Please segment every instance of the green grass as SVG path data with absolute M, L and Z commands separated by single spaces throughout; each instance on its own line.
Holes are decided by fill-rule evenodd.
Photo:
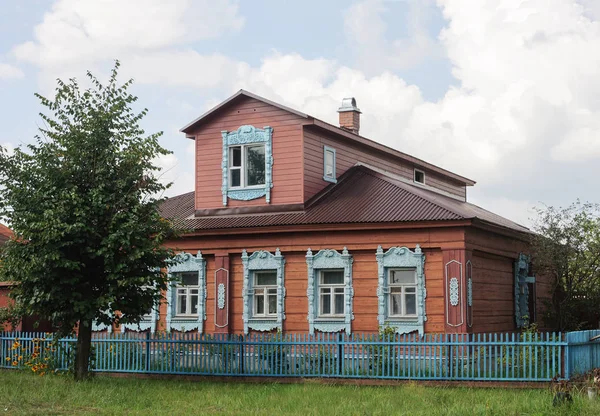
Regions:
M 573 404 L 559 408 L 552 408 L 552 394 L 546 389 L 490 389 L 427 387 L 414 383 L 397 386 L 374 387 L 345 385 L 339 386 L 316 384 L 261 384 L 202 382 L 171 380 L 156 380 L 99 376 L 88 382 L 76 383 L 68 376 L 37 376 L 23 372 L 3 370 L 0 374 L 0 415 L 80 415 L 91 414 L 120 415 L 186 415 L 190 414 L 239 415 L 403 415 L 600 415 L 600 401 L 591 402 L 584 395 L 575 395 Z

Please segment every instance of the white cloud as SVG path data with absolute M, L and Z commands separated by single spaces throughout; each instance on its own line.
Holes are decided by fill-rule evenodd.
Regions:
M 355 96 L 362 111 L 361 134 L 480 181 L 470 193 L 479 204 L 520 222 L 530 215 L 525 211 L 540 200 L 553 204 L 552 198 L 597 198 L 585 181 L 600 175 L 600 78 L 596 72 L 600 65 L 600 27 L 593 2 L 562 0 L 521 0 L 465 2 L 458 0 L 438 0 L 447 24 L 436 41 L 426 36 L 418 6 L 413 6 L 412 24 L 407 39 L 386 40 L 383 20 L 386 4 L 378 1 L 363 2 L 351 7 L 346 15 L 346 28 L 366 63 L 381 57 L 378 66 L 360 64 L 354 69 L 329 59 L 307 59 L 298 54 L 270 53 L 258 67 L 220 55 L 204 55 L 189 48 L 190 40 L 208 37 L 206 27 L 195 27 L 208 21 L 215 34 L 239 29 L 243 21 L 230 2 L 207 6 L 205 16 L 213 10 L 215 18 L 189 19 L 200 13 L 183 2 L 153 4 L 134 15 L 135 8 L 120 10 L 113 26 L 114 3 L 105 3 L 110 14 L 83 3 L 61 0 L 37 27 L 35 40 L 15 48 L 16 57 L 34 63 L 47 73 L 84 70 L 118 56 L 123 56 L 123 71 L 142 84 L 195 87 L 201 89 L 216 87 L 232 92 L 242 87 L 336 124 L 336 111 L 342 97 Z M 447 55 L 458 83 L 438 101 L 425 101 L 418 86 L 409 84 L 389 70 L 411 66 L 433 53 Z M 165 167 L 175 164 L 178 170 L 176 184 L 184 181 L 186 192 L 193 180 L 193 163 L 178 153 L 177 158 L 161 161 Z M 563 182 L 581 170 L 580 181 Z M 206 105 L 216 104 L 223 96 L 207 98 Z M 128 20 L 137 20 L 129 35 Z M 169 34 L 165 39 L 155 34 L 166 30 Z M 106 27 L 116 30 L 114 36 Z
M 0 62 L 0 80 L 3 79 L 18 79 L 23 78 L 24 74 L 23 74 L 22 70 L 15 66 L 9 64 L 3 63 Z
M 43 90 L 50 91 L 56 77 L 65 78 L 82 74 L 86 69 L 97 73 L 106 67 L 106 63 L 115 59 L 132 60 L 128 71 L 145 81 L 154 77 L 156 82 L 171 81 L 166 85 L 177 85 L 177 72 L 196 70 L 196 79 L 198 84 L 212 83 L 212 79 L 207 77 L 205 82 L 199 71 L 205 67 L 183 68 L 183 60 L 191 59 L 188 64 L 205 64 L 213 75 L 219 73 L 219 64 L 227 58 L 217 56 L 209 57 L 194 56 L 194 51 L 177 49 L 192 42 L 214 38 L 226 33 L 239 31 L 244 23 L 243 17 L 239 16 L 237 4 L 230 0 L 172 0 L 167 2 L 160 0 L 101 0 L 86 2 L 75 0 L 58 0 L 44 16 L 43 21 L 34 28 L 34 39 L 13 47 L 12 54 L 16 59 L 36 65 L 40 68 L 39 80 Z
M 416 67 L 428 58 L 443 58 L 444 52 L 438 41 L 427 32 L 428 19 L 434 7 L 433 1 L 423 0 L 407 2 L 408 13 L 393 20 L 395 25 L 406 26 L 407 36 L 389 40 L 386 35 L 387 25 L 383 17 L 389 13 L 390 3 L 383 0 L 365 0 L 354 4 L 345 12 L 344 17 L 345 32 L 349 40 L 351 51 L 356 57 L 356 67 L 370 75 L 386 70 L 403 69 Z
M 52 10 L 44 15 L 43 22 L 36 26 L 34 33 L 35 40 L 17 46 L 14 50 L 15 57 L 43 67 L 53 67 L 71 64 L 75 62 L 94 62 L 104 59 L 112 59 L 132 51 L 154 50 L 216 37 L 229 30 L 236 31 L 243 27 L 244 20 L 237 13 L 237 5 L 227 0 L 211 1 L 172 0 L 168 2 L 160 0 L 100 0 L 89 2 L 83 2 L 76 0 L 59 0 L 53 5 Z

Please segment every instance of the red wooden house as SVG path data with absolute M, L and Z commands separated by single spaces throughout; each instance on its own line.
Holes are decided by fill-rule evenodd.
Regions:
M 186 138 L 195 141 L 196 157 L 195 191 L 174 197 L 162 203 L 162 215 L 185 227 L 185 235 L 170 245 L 181 252 L 182 262 L 168 271 L 179 281 L 167 290 L 166 301 L 145 317 L 140 325 L 131 325 L 117 330 L 199 331 L 209 333 L 246 333 L 254 331 L 314 332 L 375 332 L 384 325 L 401 332 L 457 333 L 511 331 L 536 318 L 548 285 L 529 274 L 527 228 L 467 202 L 467 188 L 476 182 L 366 138 L 360 135 L 360 112 L 354 99 L 344 99 L 339 110 L 339 127 L 242 90 L 182 128 Z

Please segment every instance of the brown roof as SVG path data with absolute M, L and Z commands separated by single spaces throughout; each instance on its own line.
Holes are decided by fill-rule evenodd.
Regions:
M 476 219 L 495 225 L 522 232 L 530 232 L 527 228 L 472 204 L 454 199 L 416 186 L 361 165 L 356 165 L 341 176 L 336 184 L 329 185 L 307 203 L 305 210 L 296 212 L 247 214 L 231 216 L 222 216 L 194 217 L 194 191 L 165 200 L 161 206 L 161 214 L 165 217 L 179 220 L 184 228 L 197 231 L 215 229 L 224 229 L 292 225 L 408 222 L 441 221 Z
M 210 116 L 214 114 L 219 110 L 235 102 L 242 97 L 248 97 L 271 105 L 299 116 L 306 119 L 305 124 L 314 126 L 353 141 L 399 158 L 414 164 L 418 166 L 444 175 L 466 186 L 471 186 L 475 184 L 475 181 L 449 171 L 415 157 L 399 151 L 395 149 L 349 131 L 325 122 L 314 117 L 290 108 L 242 89 L 236 93 L 183 127 L 179 130 L 187 134 L 191 133 L 201 125 Z M 193 136 L 187 136 L 193 138 Z

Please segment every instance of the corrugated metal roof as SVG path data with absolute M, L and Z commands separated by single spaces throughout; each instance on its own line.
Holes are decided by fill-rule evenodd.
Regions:
M 195 230 L 224 229 L 288 225 L 372 223 L 447 221 L 478 218 L 491 223 L 526 233 L 528 229 L 506 219 L 467 202 L 459 201 L 406 183 L 363 166 L 355 166 L 342 175 L 337 184 L 330 185 L 306 203 L 306 209 L 302 212 L 257 214 L 247 214 L 235 216 L 215 216 L 194 218 L 194 192 L 188 193 L 166 200 L 161 206 L 161 214 L 165 217 L 180 220 L 185 228 Z

